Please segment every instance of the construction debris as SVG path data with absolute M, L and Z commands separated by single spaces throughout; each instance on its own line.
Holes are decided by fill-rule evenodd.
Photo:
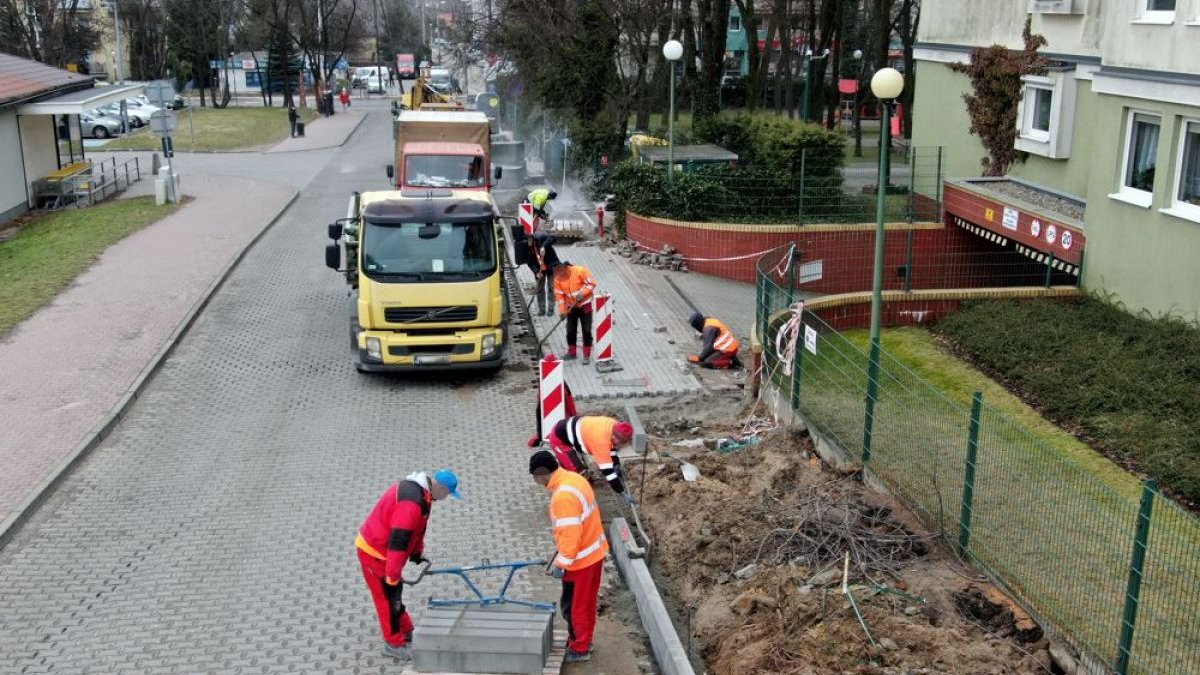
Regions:
M 647 251 L 635 242 L 629 239 L 625 239 L 612 250 L 617 254 L 627 258 L 634 264 L 647 265 L 656 270 L 689 271 L 686 259 L 677 252 L 675 248 L 669 245 L 665 245 L 658 251 Z

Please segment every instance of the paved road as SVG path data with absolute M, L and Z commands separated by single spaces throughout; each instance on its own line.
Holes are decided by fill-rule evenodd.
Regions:
M 311 154 L 323 166 L 301 190 L 301 197 L 236 270 L 117 431 L 81 465 L 0 555 L 0 673 L 383 672 L 395 666 L 379 655 L 377 630 L 353 551 L 353 532 L 382 489 L 411 469 L 452 465 L 460 472 L 467 501 L 437 504 L 427 553 L 441 564 L 540 556 L 546 554 L 545 495 L 527 478 L 521 444 L 530 427 L 531 405 L 527 371 L 508 371 L 493 379 L 395 379 L 357 375 L 346 352 L 344 285 L 322 263 L 325 223 L 344 213 L 348 192 L 375 178 L 391 146 L 385 109 L 381 103 L 343 149 Z M 460 595 L 458 585 L 421 584 L 408 604 L 418 607 L 429 593 Z M 537 579 L 520 583 L 517 591 L 546 597 L 549 585 Z

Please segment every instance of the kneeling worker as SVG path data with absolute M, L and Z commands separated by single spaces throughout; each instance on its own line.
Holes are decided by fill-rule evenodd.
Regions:
M 604 559 L 609 547 L 604 533 L 602 520 L 593 491 L 588 481 L 578 474 L 562 469 L 551 452 L 542 450 L 531 455 L 529 470 L 535 481 L 551 491 L 550 514 L 557 553 L 551 563 L 551 574 L 562 581 L 561 609 L 569 631 L 568 649 L 564 661 L 568 663 L 591 660 L 592 642 L 598 608 L 598 596 Z
M 561 468 L 581 474 L 586 466 L 586 456 L 590 454 L 612 489 L 624 498 L 627 503 L 634 504 L 633 496 L 627 491 L 620 474 L 620 459 L 616 452 L 632 443 L 633 425 L 605 416 L 574 416 L 558 421 L 549 440 Z
M 740 365 L 737 356 L 740 345 L 737 339 L 727 325 L 714 317 L 706 317 L 698 312 L 694 312 L 689 319 L 691 326 L 701 333 L 703 341 L 700 353 L 688 356 L 688 360 L 705 368 L 723 369 L 734 368 Z

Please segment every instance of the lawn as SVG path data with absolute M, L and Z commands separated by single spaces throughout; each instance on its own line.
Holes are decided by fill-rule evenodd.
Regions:
M 61 211 L 36 217 L 22 225 L 14 237 L 0 242 L 0 336 L 5 335 L 55 296 L 91 265 L 104 250 L 127 236 L 175 211 L 178 205 L 155 206 L 153 196 L 113 201 L 88 208 Z
M 993 572 L 1046 619 L 1111 662 L 1117 642 L 1141 481 L 1053 424 L 988 377 L 940 346 L 928 331 L 910 328 L 885 331 L 870 467 L 953 541 L 958 541 L 970 421 L 970 400 L 975 391 L 983 391 L 968 553 L 979 565 Z M 1200 657 L 1200 627 L 1192 618 L 1200 575 L 1200 522 L 1169 501 L 1156 495 L 1132 672 L 1185 673 Z M 801 348 L 799 384 L 792 397 L 807 420 L 857 458 L 863 447 L 868 356 L 867 331 L 850 331 L 845 335 L 822 329 L 815 355 Z M 791 393 L 791 377 L 775 367 L 773 377 L 785 394 Z
M 230 151 L 249 150 L 271 146 L 290 136 L 290 129 L 286 109 L 281 107 L 240 107 L 220 109 L 194 107 L 176 112 L 177 127 L 173 135 L 175 151 Z M 103 150 L 156 150 L 161 148 L 161 139 L 147 128 L 106 144 Z M 310 108 L 299 109 L 301 117 L 306 123 L 315 118 L 315 114 Z

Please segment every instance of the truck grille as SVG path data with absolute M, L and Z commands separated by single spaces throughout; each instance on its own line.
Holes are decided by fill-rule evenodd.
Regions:
M 385 320 L 389 323 L 464 322 L 474 321 L 477 317 L 477 308 L 473 306 L 456 306 L 452 307 L 393 307 L 384 309 Z

